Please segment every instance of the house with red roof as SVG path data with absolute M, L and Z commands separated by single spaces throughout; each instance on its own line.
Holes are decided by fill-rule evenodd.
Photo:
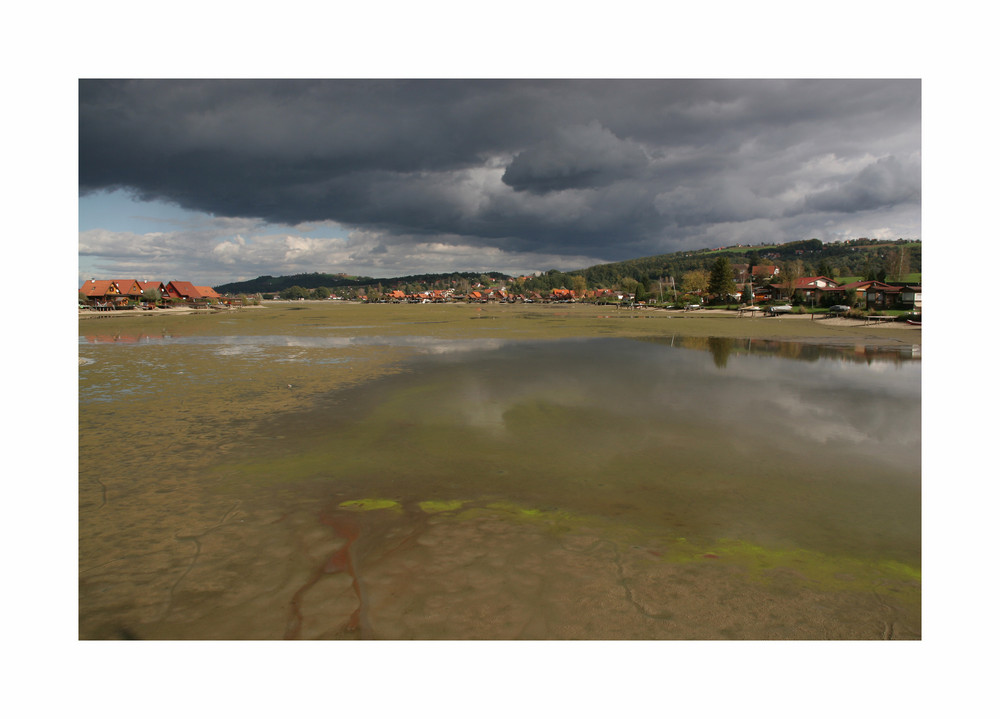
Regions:
M 84 296 L 87 304 L 102 309 L 110 309 L 128 301 L 128 296 L 123 296 L 115 280 L 99 280 L 91 279 L 83 283 L 78 292 Z
M 181 299 L 189 301 L 201 299 L 201 294 L 198 290 L 192 283 L 184 281 L 171 281 L 165 286 L 166 296 L 172 299 Z
M 775 265 L 755 265 L 750 269 L 750 274 L 755 277 L 772 277 L 780 274 L 780 268 Z
M 80 293 L 85 295 L 90 300 L 102 300 L 117 297 L 121 294 L 117 285 L 113 280 L 98 280 L 92 279 L 83 283 L 79 290 Z
M 219 299 L 221 296 L 210 287 L 199 287 L 190 282 L 182 281 L 171 281 L 165 287 L 164 296 L 173 299 L 180 299 L 189 302 L 205 302 L 210 300 Z
M 118 287 L 120 295 L 136 301 L 141 297 L 142 289 L 138 281 L 134 279 L 117 279 L 111 280 Z
M 200 293 L 202 298 L 207 299 L 221 299 L 221 295 L 218 294 L 213 288 L 205 286 L 196 286 L 196 290 Z
M 154 289 L 160 292 L 162 296 L 166 296 L 166 288 L 164 283 L 156 281 L 139 281 L 138 283 L 142 291 L 149 289 Z

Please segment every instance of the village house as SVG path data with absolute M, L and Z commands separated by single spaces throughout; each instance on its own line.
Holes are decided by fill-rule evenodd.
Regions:
M 82 302 L 91 307 L 102 309 L 119 309 L 138 306 L 143 302 L 143 292 L 152 288 L 159 292 L 162 299 L 172 299 L 192 303 L 223 302 L 222 296 L 212 288 L 207 286 L 197 287 L 190 282 L 174 281 L 166 284 L 155 281 L 140 281 L 132 279 L 102 280 L 92 279 L 84 282 L 78 291 Z
M 127 297 L 123 298 L 116 282 L 112 280 L 98 280 L 92 279 L 83 283 L 79 290 L 79 294 L 83 295 L 88 305 L 102 309 L 109 308 L 113 308 L 118 300 L 121 299 L 127 303 Z
M 201 299 L 210 300 L 221 300 L 222 296 L 217 293 L 213 288 L 205 286 L 197 286 L 195 289 L 200 293 Z
M 165 296 L 171 299 L 181 299 L 187 301 L 193 301 L 201 299 L 201 293 L 192 283 L 184 281 L 170 281 L 165 288 Z
M 161 298 L 166 296 L 166 287 L 163 282 L 153 281 L 139 281 L 140 288 L 143 292 L 147 290 L 155 290 L 159 292 Z
M 141 297 L 142 289 L 138 281 L 133 279 L 117 279 L 111 281 L 118 287 L 120 295 L 127 300 L 138 301 Z
M 852 297 L 861 299 L 866 309 L 871 310 L 901 309 L 920 310 L 922 306 L 921 286 L 902 283 L 887 283 L 874 280 L 857 281 L 842 285 L 837 284 L 835 280 L 821 276 L 799 278 L 793 283 L 790 293 L 788 287 L 782 283 L 773 283 L 761 288 L 755 288 L 755 300 L 767 301 L 772 300 L 791 301 L 798 291 L 804 300 L 819 305 L 827 305 L 835 303 L 850 303 Z
M 890 309 L 903 309 L 920 310 L 922 306 L 921 287 L 902 284 L 893 284 L 874 281 L 869 284 L 865 290 L 865 297 L 866 307 L 873 310 Z
M 789 288 L 785 283 L 772 283 L 761 290 L 761 296 L 768 299 L 791 300 L 798 291 L 804 298 L 809 301 L 819 302 L 822 294 L 831 290 L 840 290 L 839 285 L 831 278 L 823 276 L 796 278 Z

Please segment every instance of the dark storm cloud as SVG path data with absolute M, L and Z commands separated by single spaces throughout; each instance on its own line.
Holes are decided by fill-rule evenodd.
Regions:
M 502 178 L 503 182 L 515 189 L 544 193 L 557 190 L 606 186 L 619 179 L 634 177 L 647 167 L 648 161 L 641 147 L 633 142 L 623 141 L 595 122 L 588 125 L 557 129 L 553 137 L 529 148 L 515 156 Z
M 910 203 L 918 203 L 920 199 L 920 183 L 919 166 L 906 166 L 894 156 L 888 156 L 866 167 L 855 176 L 833 189 L 817 193 L 809 198 L 806 203 L 807 207 L 818 211 L 848 212 L 872 209 Z
M 670 250 L 732 235 L 755 241 L 801 239 L 782 235 L 811 226 L 830 228 L 838 216 L 868 213 L 866 222 L 879 224 L 872 212 L 912 207 L 913 228 L 919 234 L 920 88 L 918 81 L 80 81 L 80 193 L 127 187 L 144 199 L 161 199 L 220 216 L 251 217 L 287 224 L 326 220 L 377 233 L 384 246 L 421 237 L 461 238 L 462 243 L 523 251 L 585 253 L 615 259 Z

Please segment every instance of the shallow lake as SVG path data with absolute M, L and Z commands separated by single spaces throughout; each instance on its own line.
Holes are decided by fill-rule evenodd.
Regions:
M 424 337 L 158 336 L 109 343 L 81 336 L 80 404 L 81 412 L 81 637 L 200 638 L 559 639 L 918 638 L 920 634 L 920 348 L 904 345 L 893 349 L 709 338 L 510 340 L 442 340 Z M 186 423 L 209 398 L 237 410 L 252 389 L 230 385 L 256 364 L 302 363 L 316 370 L 357 361 L 345 350 L 393 351 L 393 371 L 346 387 L 316 392 L 283 411 L 213 423 Z M 188 359 L 184 370 L 168 359 L 180 351 Z

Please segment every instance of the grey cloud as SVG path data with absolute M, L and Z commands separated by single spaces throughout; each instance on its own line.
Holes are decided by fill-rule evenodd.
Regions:
M 920 172 L 918 166 L 904 164 L 894 157 L 888 156 L 868 165 L 853 177 L 833 188 L 812 195 L 804 202 L 807 208 L 814 211 L 853 212 L 903 204 L 917 204 L 920 200 Z
M 919 166 L 920 154 L 920 82 L 909 80 L 626 80 L 508 81 L 498 80 L 166 81 L 82 80 L 79 89 L 79 185 L 81 194 L 126 187 L 144 199 L 160 199 L 218 216 L 250 218 L 291 225 L 329 219 L 356 231 L 373 233 L 384 247 L 438 240 L 518 252 L 597 256 L 612 260 L 688 247 L 693 242 L 734 234 L 733 224 L 766 222 L 776 242 L 802 238 L 785 233 L 826 222 L 806 235 L 837 234 L 829 215 L 881 212 L 896 218 L 901 205 L 919 209 Z M 818 168 L 823 156 L 849 164 L 865 157 L 887 158 L 848 177 Z
M 525 190 L 544 193 L 556 190 L 605 186 L 619 179 L 633 177 L 641 172 L 648 163 L 642 148 L 634 142 L 620 139 L 595 121 L 587 125 L 556 129 L 554 137 L 517 154 L 502 177 L 503 182 L 516 190 Z

